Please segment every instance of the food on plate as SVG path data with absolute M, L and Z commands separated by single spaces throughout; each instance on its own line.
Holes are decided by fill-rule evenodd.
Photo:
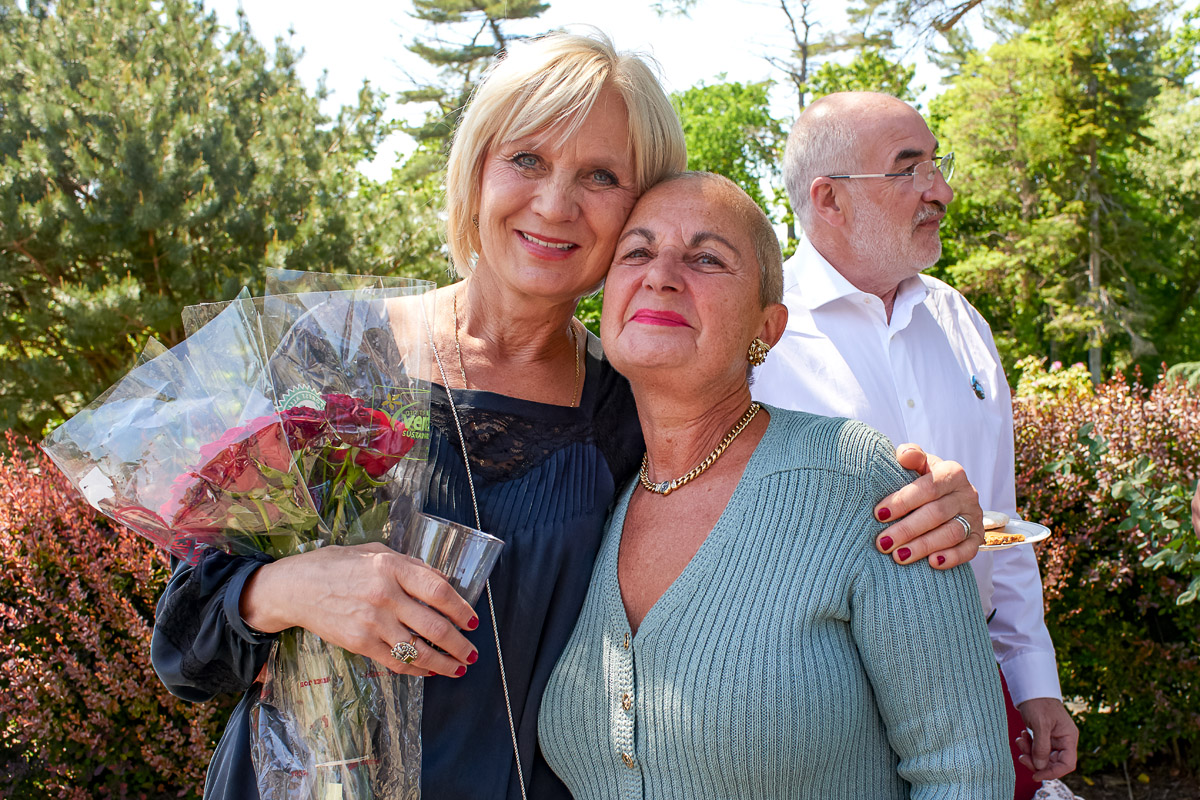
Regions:
M 983 511 L 985 534 L 985 546 L 996 546 L 1023 542 L 1026 538 L 1024 534 L 1004 530 L 1010 521 L 1010 517 L 1002 512 L 990 511 Z
M 992 546 L 1010 544 L 1024 542 L 1026 538 L 1025 534 L 1017 533 L 1011 533 L 1000 530 L 994 531 L 985 531 L 985 546 Z
M 983 511 L 983 517 L 985 530 L 996 530 L 1004 527 L 1010 522 L 1010 517 L 1006 514 L 1002 512 L 992 511 Z

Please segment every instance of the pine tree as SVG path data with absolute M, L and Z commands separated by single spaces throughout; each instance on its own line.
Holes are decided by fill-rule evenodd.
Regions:
M 365 85 L 356 103 L 331 120 L 318 111 L 319 98 L 304 89 L 295 71 L 296 54 L 281 40 L 272 59 L 243 23 L 231 33 L 191 0 L 60 0 L 52 2 L 0 2 L 0 183 L 0 426 L 40 435 L 47 423 L 75 411 L 123 373 L 148 335 L 170 344 L 180 339 L 179 312 L 185 304 L 231 298 L 244 283 L 260 288 L 263 265 L 326 270 L 427 269 L 439 259 L 436 222 L 431 210 L 412 205 L 404 194 L 381 195 L 356 169 L 386 134 L 382 98 Z

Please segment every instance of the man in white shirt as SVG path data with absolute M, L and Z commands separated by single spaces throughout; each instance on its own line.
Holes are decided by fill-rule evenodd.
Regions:
M 782 407 L 862 420 L 889 436 L 895 444 L 914 442 L 942 457 L 960 462 L 978 491 L 982 507 L 1016 516 L 1012 414 L 1009 388 L 988 325 L 962 295 L 939 280 L 919 274 L 940 257 L 939 224 L 954 193 L 947 183 L 953 156 L 936 156 L 937 142 L 919 113 L 893 96 L 850 91 L 828 96 L 811 104 L 793 127 L 784 159 L 785 179 L 792 205 L 806 236 L 785 266 L 785 299 L 790 315 L 784 336 L 757 372 L 753 390 L 757 399 Z M 997 658 L 1021 719 L 1033 735 L 1021 743 L 1035 782 L 1058 778 L 1074 769 L 1078 731 L 1062 703 L 1053 646 L 1043 619 L 1041 583 L 1033 547 L 1025 545 L 997 552 L 981 552 L 972 561 Z M 915 557 L 905 546 L 891 547 L 884 533 L 879 544 L 902 563 Z M 941 553 L 928 556 L 932 567 L 950 566 Z M 963 521 L 964 535 L 978 535 Z

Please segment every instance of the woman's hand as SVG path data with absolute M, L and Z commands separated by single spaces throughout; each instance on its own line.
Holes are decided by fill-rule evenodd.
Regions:
M 302 627 L 334 645 L 374 659 L 396 673 L 427 676 L 434 673 L 461 678 L 478 653 L 458 629 L 474 630 L 479 624 L 473 610 L 438 572 L 417 560 L 397 553 L 379 543 L 348 547 L 323 547 L 262 566 L 248 581 L 240 599 L 240 611 L 246 623 L 259 631 L 276 632 L 291 627 Z M 414 633 L 418 656 L 410 665 L 391 656 L 392 646 L 412 640 Z M 445 653 L 432 649 L 430 642 Z
M 983 518 L 977 492 L 968 479 L 961 465 L 926 453 L 916 444 L 903 444 L 897 448 L 896 456 L 901 466 L 919 473 L 919 477 L 907 486 L 883 499 L 875 508 L 876 519 L 891 523 L 877 538 L 877 547 L 882 552 L 891 554 L 897 563 L 909 564 L 926 557 L 933 568 L 946 569 L 971 561 L 984 541 Z M 970 523 L 970 534 L 965 536 L 963 526 L 953 518 L 960 514 Z

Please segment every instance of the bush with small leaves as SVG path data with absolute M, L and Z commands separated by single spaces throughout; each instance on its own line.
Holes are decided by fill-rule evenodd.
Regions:
M 1064 694 L 1082 703 L 1080 764 L 1087 771 L 1160 757 L 1200 767 L 1200 604 L 1193 601 L 1200 564 L 1171 559 L 1170 555 L 1197 551 L 1186 504 L 1200 467 L 1200 393 L 1180 381 L 1162 379 L 1148 388 L 1118 376 L 1094 389 L 1077 379 L 1087 371 L 1055 365 L 1049 371 L 1037 361 L 1025 363 L 1014 403 L 1018 505 L 1025 518 L 1050 526 L 1053 535 L 1039 546 L 1048 624 L 1056 646 Z
M 155 603 L 167 576 L 167 563 L 140 538 L 124 530 L 118 536 L 82 501 L 49 460 L 9 433 L 6 455 L 0 454 L 0 615 L 0 795 L 15 798 L 199 798 L 208 760 L 229 708 L 216 704 L 192 705 L 170 696 L 150 667 L 149 646 Z

